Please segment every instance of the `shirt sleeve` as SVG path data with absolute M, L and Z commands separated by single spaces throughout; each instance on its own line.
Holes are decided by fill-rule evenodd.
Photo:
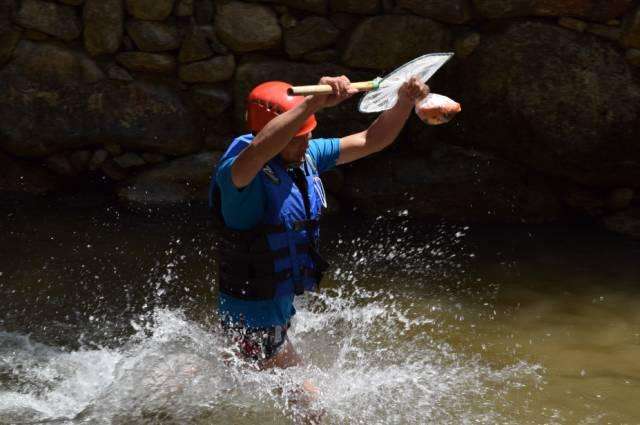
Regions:
M 216 181 L 220 190 L 222 215 L 227 226 L 233 229 L 240 230 L 247 230 L 256 226 L 262 218 L 265 207 L 264 203 L 265 201 L 262 183 L 258 177 L 254 178 L 247 186 L 241 189 L 237 189 L 234 185 L 231 179 L 231 168 L 236 157 L 231 157 L 226 159 L 218 165 L 216 176 Z
M 309 143 L 308 153 L 315 162 L 319 173 L 321 173 L 335 167 L 340 153 L 340 145 L 339 138 L 324 138 L 322 139 L 312 139 Z

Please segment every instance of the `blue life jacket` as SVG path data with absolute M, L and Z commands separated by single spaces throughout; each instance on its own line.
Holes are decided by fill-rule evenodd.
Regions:
M 263 186 L 266 197 L 266 208 L 260 223 L 256 228 L 246 231 L 235 230 L 220 225 L 221 238 L 217 245 L 219 287 L 221 292 L 240 299 L 255 300 L 271 299 L 293 293 L 300 296 L 305 290 L 316 290 L 324 271 L 328 265 L 319 255 L 319 221 L 323 208 L 326 204 L 324 189 L 314 162 L 308 154 L 302 166 L 306 188 L 298 188 L 279 156 L 269 161 L 257 175 Z M 237 155 L 251 142 L 251 135 L 237 137 L 221 158 L 220 162 Z M 216 182 L 216 174 L 214 169 L 209 195 L 210 207 L 222 219 L 219 188 Z M 307 211 L 303 197 L 306 191 L 309 210 Z

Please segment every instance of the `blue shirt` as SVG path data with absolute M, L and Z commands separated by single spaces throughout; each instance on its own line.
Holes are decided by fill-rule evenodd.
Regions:
M 259 224 L 266 208 L 267 199 L 260 178 L 254 178 L 249 185 L 239 191 L 233 184 L 231 178 L 231 167 L 237 156 L 228 158 L 218 165 L 215 180 L 220 189 L 222 213 L 226 226 L 238 230 L 248 230 Z M 244 326 L 252 328 L 260 328 L 286 324 L 295 313 L 293 304 L 294 294 L 269 300 L 247 301 L 220 293 L 219 298 L 219 308 L 221 316 L 234 322 L 242 322 Z M 310 140 L 307 154 L 315 161 L 319 174 L 335 167 L 340 151 L 338 138 Z M 241 136 L 244 140 L 250 142 L 254 137 L 250 134 Z

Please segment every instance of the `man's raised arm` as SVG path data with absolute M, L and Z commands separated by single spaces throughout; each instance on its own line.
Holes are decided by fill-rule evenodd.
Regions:
M 396 105 L 392 108 L 384 112 L 364 131 L 350 135 L 340 139 L 340 154 L 337 161 L 337 165 L 348 163 L 384 149 L 394 141 L 402 129 L 410 115 L 416 101 L 428 95 L 430 89 L 424 83 L 414 77 L 407 82 L 400 88 Z

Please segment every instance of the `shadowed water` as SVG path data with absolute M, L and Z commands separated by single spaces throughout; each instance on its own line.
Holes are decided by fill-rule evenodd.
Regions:
M 3 211 L 0 255 L 0 294 L 3 304 L 0 320 L 0 423 L 177 424 L 250 424 L 299 422 L 302 407 L 294 402 L 300 382 L 310 377 L 322 392 L 310 410 L 324 412 L 323 424 L 521 423 L 640 423 L 640 408 L 629 400 L 640 399 L 640 262 L 640 245 L 590 228 L 469 228 L 461 226 L 418 226 L 402 211 L 364 223 L 333 219 L 328 225 L 323 250 L 334 265 L 321 291 L 299 299 L 291 340 L 306 362 L 302 367 L 260 373 L 234 356 L 217 330 L 214 265 L 211 258 L 212 229 L 203 215 L 183 212 L 168 216 L 130 214 L 111 207 Z

